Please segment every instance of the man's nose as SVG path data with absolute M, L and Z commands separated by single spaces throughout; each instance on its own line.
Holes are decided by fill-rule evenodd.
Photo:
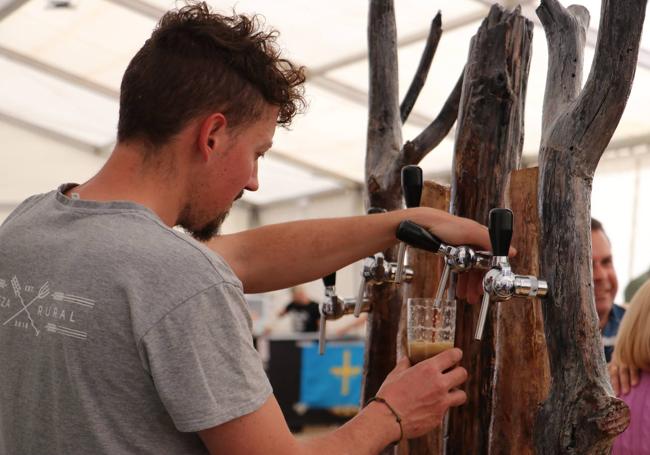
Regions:
M 594 281 L 598 280 L 602 280 L 606 279 L 606 274 L 604 269 L 601 265 L 596 263 L 597 264 L 593 264 L 593 277 Z
M 259 187 L 257 168 L 257 163 L 256 163 L 250 178 L 245 187 L 246 190 L 251 191 L 257 191 Z

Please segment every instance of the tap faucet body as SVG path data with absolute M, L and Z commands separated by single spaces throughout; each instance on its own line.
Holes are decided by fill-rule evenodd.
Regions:
M 490 268 L 483 278 L 483 288 L 484 292 L 475 335 L 475 340 L 481 340 L 487 315 L 488 308 L 491 301 L 506 301 L 515 296 L 530 298 L 547 296 L 548 286 L 547 282 L 531 275 L 517 275 L 513 272 L 507 255 L 509 250 L 512 233 L 513 216 L 511 210 L 497 208 L 490 211 L 489 220 L 489 229 L 492 248 L 495 254 L 490 261 Z
M 370 309 L 370 300 L 364 297 L 359 305 L 356 298 L 341 298 L 337 296 L 335 287 L 336 273 L 333 273 L 323 278 L 325 286 L 325 297 L 319 307 L 321 316 L 319 327 L 319 353 L 323 356 L 326 345 L 326 331 L 327 321 L 335 320 L 341 318 L 342 316 L 355 313 L 357 306 L 363 311 L 368 312 Z

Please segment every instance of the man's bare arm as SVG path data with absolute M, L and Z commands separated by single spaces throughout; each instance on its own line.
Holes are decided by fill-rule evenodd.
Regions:
M 255 293 L 281 289 L 317 279 L 378 251 L 384 250 L 397 242 L 395 231 L 402 220 L 409 219 L 428 228 L 443 240 L 453 244 L 469 244 L 490 250 L 489 236 L 485 227 L 469 219 L 455 217 L 446 212 L 429 208 L 415 208 L 365 216 L 300 221 L 271 225 L 231 235 L 219 236 L 209 242 L 208 246 L 224 257 L 244 284 L 245 293 Z
M 388 407 L 382 403 L 374 402 L 367 406 L 353 419 L 333 432 L 323 436 L 304 441 L 297 441 L 289 431 L 276 400 L 273 396 L 257 411 L 221 425 L 199 432 L 201 438 L 211 454 L 252 455 L 375 455 L 392 442 L 398 440 L 402 431 L 404 439 L 422 435 L 440 424 L 449 407 L 461 405 L 466 401 L 465 392 L 456 389 L 467 379 L 467 373 L 462 367 L 453 367 L 461 360 L 461 350 L 451 349 L 409 368 L 408 359 L 403 359 L 389 375 L 377 394 L 388 401 L 402 419 L 402 430 Z

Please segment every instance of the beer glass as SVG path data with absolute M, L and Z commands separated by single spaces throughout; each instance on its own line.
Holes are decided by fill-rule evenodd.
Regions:
M 407 322 L 408 356 L 412 365 L 434 356 L 441 352 L 454 346 L 456 310 L 456 300 L 425 298 L 408 298 L 407 303 Z

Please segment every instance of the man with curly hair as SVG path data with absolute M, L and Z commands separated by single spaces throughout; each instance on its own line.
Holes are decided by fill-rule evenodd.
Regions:
M 101 170 L 84 184 L 63 184 L 58 190 L 28 198 L 9 217 L 0 229 L 0 453 L 15 454 L 308 454 L 375 454 L 391 442 L 422 435 L 440 423 L 448 407 L 461 405 L 467 397 L 459 388 L 468 375 L 458 364 L 463 353 L 454 348 L 412 367 L 403 358 L 378 391 L 378 397 L 352 420 L 329 435 L 298 442 L 288 430 L 252 342 L 251 323 L 243 292 L 265 292 L 313 280 L 396 243 L 395 228 L 403 219 L 414 219 L 451 244 L 466 243 L 489 249 L 488 231 L 477 223 L 424 207 L 374 215 L 279 224 L 231 235 L 214 236 L 233 202 L 245 192 L 258 190 L 258 161 L 271 147 L 276 125 L 287 125 L 302 106 L 303 69 L 282 58 L 275 42 L 276 33 L 262 30 L 254 17 L 218 15 L 201 2 L 167 13 L 127 67 L 122 81 L 117 145 Z M 476 301 L 474 282 L 466 286 L 468 298 Z M 196 239 L 177 229 L 180 225 Z

